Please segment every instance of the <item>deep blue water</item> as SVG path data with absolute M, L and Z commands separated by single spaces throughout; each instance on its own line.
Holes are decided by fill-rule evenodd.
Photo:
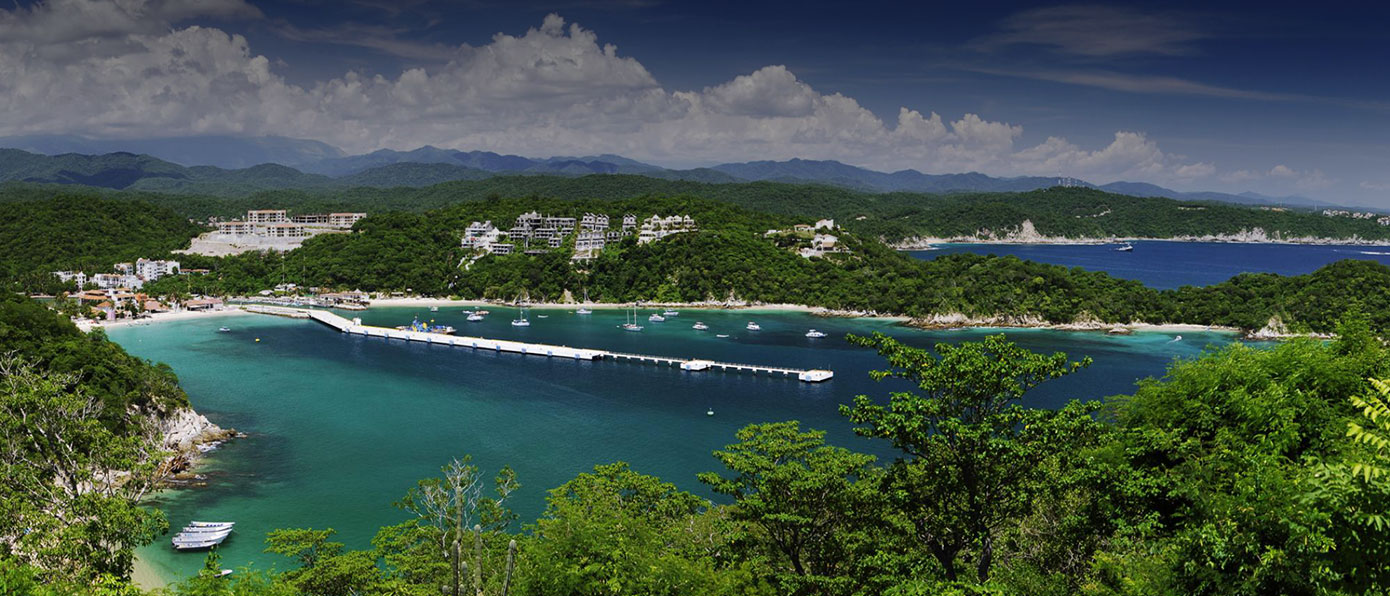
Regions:
M 834 370 L 836 378 L 824 384 L 716 371 L 688 373 L 671 367 L 608 362 L 581 362 L 346 336 L 314 322 L 257 315 L 172 322 L 109 330 L 110 337 L 138 356 L 168 363 L 176 370 L 195 407 L 215 422 L 249 434 L 213 453 L 205 469 L 209 487 L 168 492 L 156 501 L 177 527 L 191 519 L 237 520 L 237 531 L 221 551 L 224 567 L 287 565 L 281 557 L 262 553 L 264 533 L 279 527 L 333 527 L 350 547 L 367 547 L 377 527 L 404 519 L 392 506 L 418 479 L 437 474 L 450 457 L 471 453 L 485 471 L 513 465 L 523 486 L 512 504 L 525 522 L 542 512 L 546 491 L 599 464 L 622 460 L 695 493 L 711 497 L 694 475 L 720 469 L 710 452 L 732 442 L 735 431 L 750 423 L 789 420 L 827 431 L 830 442 L 891 458 L 888 444 L 855 436 L 837 408 L 862 393 L 880 397 L 902 385 L 872 382 L 867 372 L 882 365 L 876 353 L 847 344 L 844 334 L 882 331 L 917 346 L 979 338 L 986 330 L 922 331 L 867 319 L 824 319 L 796 312 L 687 311 L 665 323 L 647 323 L 642 334 L 619 331 L 624 312 L 606 309 L 584 317 L 563 309 L 534 310 L 530 329 L 509 326 L 514 310 L 495 307 L 485 323 L 467 323 L 457 306 L 430 313 L 427 309 L 384 308 L 360 314 L 369 324 L 404 325 L 415 314 L 452 325 L 469 334 L 655 354 Z M 1047 384 L 1028 396 L 1027 404 L 1052 408 L 1072 398 L 1093 399 L 1132 391 L 1136 379 L 1161 374 L 1172 359 L 1197 355 L 1207 344 L 1229 342 L 1231 335 L 1191 332 L 1178 341 L 1170 334 L 1142 333 L 1129 337 L 1031 330 L 1007 332 L 1010 338 L 1031 349 L 1094 357 L 1093 367 Z M 139 553 L 167 577 L 191 574 L 201 566 L 202 554 L 173 552 L 164 538 Z M 803 337 L 811 326 L 831 334 L 822 340 Z M 742 327 L 754 318 L 764 330 L 750 333 Z M 709 332 L 690 329 L 696 319 L 711 325 Z M 215 332 L 224 323 L 232 333 Z
M 1140 241 L 1132 243 L 1135 248 L 1133 252 L 1118 252 L 1115 245 L 1010 245 L 988 244 L 941 244 L 937 250 L 909 252 L 913 257 L 929 260 L 945 255 L 963 253 L 1013 255 L 1026 260 L 1107 272 L 1116 277 L 1138 280 L 1153 288 L 1170 289 L 1188 285 L 1212 285 L 1244 272 L 1266 272 L 1287 275 L 1306 274 L 1332 262 L 1347 259 L 1373 260 L 1390 266 L 1390 247 L 1337 246 Z

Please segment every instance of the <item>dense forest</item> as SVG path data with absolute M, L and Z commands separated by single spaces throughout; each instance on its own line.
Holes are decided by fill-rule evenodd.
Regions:
M 1390 524 L 1390 385 L 1372 380 L 1390 375 L 1390 359 L 1364 319 L 1353 313 L 1340 321 L 1337 341 L 1293 340 L 1264 350 L 1235 344 L 1171 366 L 1164 378 L 1142 381 L 1133 394 L 1049 410 L 1031 408 L 1030 388 L 1089 365 L 1087 358 L 1029 352 L 999 336 L 926 350 L 906 347 L 883 335 L 850 339 L 885 358 L 880 377 L 901 379 L 912 389 L 862 397 L 839 408 L 861 434 L 891 443 L 896 455 L 882 460 L 825 443 L 823 433 L 792 421 L 755 424 L 740 430 L 697 478 L 658 479 L 620 462 L 602 465 L 552 490 L 541 518 L 524 524 L 508 508 L 508 497 L 523 481 L 501 462 L 473 462 L 464 454 L 402 494 L 403 523 L 381 528 L 368 550 L 349 550 L 327 528 L 286 528 L 265 536 L 266 551 L 287 557 L 278 571 L 243 569 L 224 579 L 216 552 L 208 554 L 207 571 L 160 591 L 167 595 L 650 595 L 1203 594 L 1380 594 L 1390 587 Z M 102 391 L 78 375 L 55 374 L 54 359 L 8 339 L 57 335 L 57 343 L 106 344 L 100 335 L 80 339 L 70 325 L 25 298 L 8 298 L 0 307 L 0 348 L 21 350 L 0 365 L 0 414 L 6 433 L 6 477 L 0 553 L 0 587 L 15 594 L 138 596 L 128 581 L 130 547 L 150 542 L 166 528 L 159 513 L 140 507 L 136 495 L 112 494 L 98 508 L 68 494 L 56 501 L 84 523 L 43 523 L 51 512 L 25 491 L 44 484 L 44 463 L 65 456 L 61 445 L 32 440 L 46 430 L 109 447 L 134 438 L 104 425 L 82 425 L 62 415 Z M 87 353 L 91 367 L 128 360 L 118 347 Z M 722 496 L 717 504 L 684 491 L 696 481 Z
M 421 188 L 357 188 L 266 191 L 242 197 L 222 197 L 192 193 L 170 194 L 17 184 L 0 187 L 0 202 L 61 192 L 95 194 L 152 203 L 199 220 L 212 216 L 235 217 L 250 209 L 285 208 L 300 212 L 327 211 L 425 211 L 496 197 L 548 198 L 566 200 L 623 200 L 653 197 L 694 197 L 728 203 L 754 211 L 804 219 L 834 218 L 842 227 L 861 236 L 894 242 L 907 238 L 973 236 L 985 229 L 1002 236 L 1029 220 L 1041 235 L 1075 238 L 1140 237 L 1160 238 L 1241 233 L 1259 228 L 1271 236 L 1390 240 L 1390 226 L 1379 225 L 1375 220 L 1332 217 L 1297 209 L 1273 209 L 1216 202 L 1137 197 L 1078 187 L 1016 192 L 939 194 L 862 192 L 833 186 L 774 182 L 708 183 L 630 175 L 595 175 L 576 177 L 518 175 L 449 182 Z
M 140 498 L 154 487 L 164 456 L 158 447 L 162 440 L 152 426 L 155 418 L 189 404 L 171 369 L 134 358 L 98 331 L 83 334 L 64 316 L 33 300 L 6 293 L 0 295 L 0 446 L 0 544 L 0 593 L 23 594 L 12 576 L 15 565 L 37 570 L 39 580 L 61 586 L 76 581 L 73 593 L 85 593 L 88 583 L 102 577 L 121 579 L 130 572 L 134 547 L 151 542 L 168 527 L 162 513 L 139 505 Z

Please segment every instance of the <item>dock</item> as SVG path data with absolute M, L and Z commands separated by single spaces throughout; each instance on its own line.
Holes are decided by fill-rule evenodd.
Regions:
M 820 369 L 803 369 L 723 362 L 709 360 L 638 354 L 565 346 L 401 330 L 382 327 L 363 325 L 360 318 L 348 319 L 330 311 L 273 307 L 273 309 L 246 309 L 252 312 L 311 319 L 346 334 L 439 345 L 527 355 L 590 361 L 607 360 L 675 367 L 684 371 L 695 372 L 718 369 L 722 371 L 769 375 L 774 377 L 795 378 L 803 382 L 814 383 L 830 380 L 833 376 L 833 371 Z

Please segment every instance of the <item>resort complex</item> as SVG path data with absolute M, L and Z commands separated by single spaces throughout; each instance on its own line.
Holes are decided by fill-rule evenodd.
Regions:
M 216 227 L 216 231 L 207 233 L 194 240 L 187 253 L 214 256 L 257 250 L 289 251 L 301 246 L 304 240 L 319 234 L 348 232 L 356 222 L 365 217 L 366 213 L 359 212 L 345 213 L 315 213 L 290 215 L 286 209 L 270 209 L 266 210 L 248 210 L 243 219 L 225 220 L 212 219 L 209 223 Z
M 569 239 L 573 241 L 573 260 L 587 260 L 596 257 L 608 244 L 614 244 L 634 235 L 639 244 L 650 243 L 678 233 L 698 231 L 694 220 L 689 215 L 653 216 L 639 222 L 637 215 L 627 214 L 622 216 L 620 225 L 610 225 L 610 216 L 605 214 L 585 213 L 581 218 L 547 216 L 533 211 L 519 215 L 510 229 L 502 230 L 495 226 L 492 221 L 475 221 L 469 224 L 461 238 L 461 247 L 485 254 L 505 255 L 520 251 L 529 254 L 540 254 L 563 247 Z

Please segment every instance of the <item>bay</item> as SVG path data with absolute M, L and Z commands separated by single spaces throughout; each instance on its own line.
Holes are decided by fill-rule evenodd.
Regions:
M 1137 280 L 1157 289 L 1172 289 L 1186 285 L 1209 285 L 1219 283 L 1241 273 L 1252 272 L 1297 275 L 1309 273 L 1327 264 L 1344 259 L 1371 260 L 1390 265 L 1390 247 L 1371 246 L 1267 244 L 1152 241 L 1136 241 L 1132 252 L 1115 251 L 1118 245 L 1016 244 L 941 244 L 936 250 L 908 251 L 915 258 L 930 260 L 947 255 L 965 253 L 1002 255 L 1012 255 L 1025 260 L 1106 272 L 1115 277 Z
M 350 547 L 367 548 L 377 527 L 405 519 L 392 505 L 419 479 L 434 475 L 452 457 L 469 454 L 488 475 L 510 464 L 524 486 L 510 503 L 526 523 L 542 514 L 546 491 L 597 465 L 620 460 L 699 495 L 712 496 L 694 477 L 719 466 L 709 453 L 733 441 L 734 431 L 750 423 L 789 420 L 827 431 L 830 442 L 890 459 L 894 455 L 885 443 L 855 436 L 837 408 L 860 394 L 883 396 L 902 385 L 872 382 L 867 373 L 882 364 L 875 352 L 849 345 L 844 335 L 883 332 L 918 346 L 980 338 L 989 330 L 923 331 L 876 319 L 826 319 L 799 312 L 687 311 L 662 323 L 649 323 L 641 310 L 642 333 L 621 332 L 625 311 L 604 308 L 585 316 L 560 308 L 532 310 L 530 328 L 511 327 L 514 310 L 492 307 L 486 322 L 469 324 L 458 306 L 434 312 L 424 308 L 379 308 L 344 315 L 387 327 L 408 323 L 414 315 L 459 328 L 459 333 L 671 356 L 834 370 L 836 378 L 820 385 L 773 377 L 611 362 L 581 362 L 346 336 L 314 322 L 257 315 L 189 320 L 111 329 L 108 335 L 135 355 L 172 365 L 195 407 L 215 422 L 248 434 L 211 453 L 202 469 L 207 487 L 162 492 L 152 504 L 165 510 L 175 528 L 193 519 L 237 521 L 237 530 L 220 551 L 224 567 L 288 567 L 290 561 L 263 552 L 265 532 L 288 527 L 334 528 Z M 1008 337 L 1032 349 L 1095 358 L 1091 368 L 1040 387 L 1025 402 L 1042 408 L 1132 391 L 1135 380 L 1162 373 L 1168 364 L 1235 337 L 1217 333 L 1142 333 L 1127 337 L 1039 330 L 1008 330 Z M 183 578 L 201 568 L 203 554 L 174 552 L 164 537 L 137 554 L 164 578 Z M 830 334 L 821 340 L 803 337 L 811 326 Z M 710 325 L 708 332 L 690 329 L 696 319 Z M 748 320 L 758 321 L 762 331 L 746 331 Z

